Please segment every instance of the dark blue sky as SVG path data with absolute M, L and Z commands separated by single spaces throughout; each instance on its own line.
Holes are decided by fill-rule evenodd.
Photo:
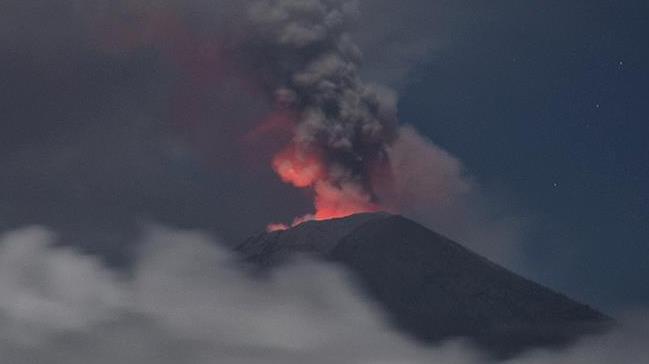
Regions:
M 507 201 L 533 220 L 525 247 L 526 264 L 533 277 L 604 309 L 613 310 L 649 304 L 649 136 L 649 20 L 649 1 L 572 1 L 567 2 L 523 2 L 518 6 L 492 7 L 490 12 L 466 13 L 456 20 L 466 25 L 449 36 L 451 40 L 413 73 L 400 102 L 402 120 L 412 122 L 434 141 L 456 154 L 487 189 L 507 194 Z
M 647 105 L 649 100 L 649 2 L 601 0 L 544 1 L 498 0 L 412 0 L 402 3 L 391 0 L 366 0 L 354 34 L 364 52 L 366 79 L 401 85 L 400 116 L 463 161 L 489 197 L 505 205 L 513 216 L 528 223 L 523 239 L 523 259 L 511 266 L 532 278 L 611 313 L 635 306 L 649 306 L 649 133 Z M 287 221 L 312 209 L 311 196 L 281 183 L 268 164 L 279 143 L 239 143 L 269 111 L 271 101 L 251 95 L 249 80 L 237 67 L 254 67 L 214 53 L 213 44 L 238 18 L 224 16 L 223 8 L 198 1 L 164 3 L 179 23 L 166 23 L 154 7 L 132 8 L 75 7 L 76 2 L 31 2 L 7 0 L 0 18 L 0 233 L 32 223 L 47 226 L 59 233 L 59 241 L 101 255 L 109 265 L 128 265 L 143 222 L 154 221 L 167 225 L 211 231 L 229 242 L 239 242 L 271 221 Z M 159 38 L 152 37 L 147 26 L 159 26 Z

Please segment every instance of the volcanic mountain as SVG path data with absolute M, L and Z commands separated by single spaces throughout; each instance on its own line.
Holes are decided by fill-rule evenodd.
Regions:
M 612 322 L 609 318 L 589 307 L 504 269 L 447 238 L 403 217 L 382 213 L 355 215 L 345 218 L 316 222 L 307 222 L 287 230 L 261 234 L 250 238 L 237 248 L 246 260 L 264 269 L 270 269 L 285 262 L 295 255 L 306 255 L 340 264 L 355 274 L 368 296 L 374 299 L 386 310 L 394 325 L 425 343 L 434 343 L 453 338 L 469 339 L 498 357 L 508 357 L 528 348 L 563 346 L 586 334 L 598 332 L 610 326 Z

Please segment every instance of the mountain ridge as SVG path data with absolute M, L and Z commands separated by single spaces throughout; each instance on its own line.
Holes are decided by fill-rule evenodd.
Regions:
M 590 307 L 572 300 L 566 296 L 516 274 L 455 242 L 404 217 L 385 213 L 367 213 L 334 220 L 307 222 L 287 230 L 260 234 L 247 240 L 236 248 L 245 260 L 265 269 L 270 269 L 289 260 L 296 254 L 304 254 L 340 264 L 356 275 L 367 295 L 384 307 L 394 325 L 422 342 L 433 343 L 455 338 L 468 338 L 498 357 L 508 357 L 529 348 L 564 346 L 585 334 L 599 332 L 612 323 L 611 319 Z

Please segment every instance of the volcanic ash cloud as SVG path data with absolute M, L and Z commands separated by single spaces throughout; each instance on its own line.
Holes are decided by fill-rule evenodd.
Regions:
M 387 146 L 397 138 L 396 99 L 395 94 L 386 88 L 365 84 L 358 75 L 361 59 L 360 51 L 347 32 L 359 14 L 357 1 L 255 1 L 250 4 L 249 13 L 261 53 L 265 55 L 262 66 L 278 110 L 296 110 L 292 142 L 274 157 L 273 166 L 283 181 L 300 188 L 311 188 L 315 195 L 316 219 L 344 216 L 356 212 L 378 210 L 379 204 L 372 187 L 372 178 L 375 171 L 387 165 Z

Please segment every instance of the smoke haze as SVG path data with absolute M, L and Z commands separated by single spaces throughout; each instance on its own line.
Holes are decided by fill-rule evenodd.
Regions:
M 425 216 L 412 198 L 399 197 L 399 201 L 386 201 L 385 186 L 401 186 L 403 170 L 391 171 L 388 150 L 405 150 L 415 131 L 400 131 L 396 119 L 397 97 L 390 89 L 362 81 L 362 76 L 391 75 L 378 79 L 397 86 L 414 62 L 415 55 L 397 59 L 382 44 L 413 44 L 412 49 L 431 49 L 435 42 L 425 14 L 434 14 L 435 7 L 419 2 L 414 10 L 396 9 L 386 1 L 370 5 L 353 1 L 169 1 L 150 3 L 137 0 L 34 3 L 7 1 L 0 30 L 4 100 L 0 167 L 10 177 L 0 180 L 0 225 L 6 229 L 33 222 L 57 227 L 66 241 L 104 255 L 111 263 L 122 264 L 132 258 L 128 250 L 114 242 L 134 241 L 141 218 L 216 231 L 235 242 L 273 221 L 289 222 L 311 210 L 314 214 L 300 219 L 323 218 L 388 208 L 402 212 L 448 234 L 466 229 L 443 220 L 446 208 L 469 210 L 470 199 L 448 198 Z M 442 180 L 434 182 L 438 194 L 456 195 L 455 187 Z M 418 158 L 442 166 L 446 160 L 434 152 Z M 386 10 L 405 12 L 403 17 L 382 20 Z M 311 190 L 307 193 L 295 192 L 283 182 Z M 398 31 L 400 22 L 413 23 L 409 31 Z M 429 167 L 428 181 L 443 175 Z M 390 178 L 400 178 L 401 182 L 387 183 Z
M 0 297 L 0 358 L 9 363 L 274 363 L 484 363 L 486 357 L 466 343 L 457 342 L 426 348 L 393 330 L 381 311 L 358 292 L 349 274 L 335 266 L 305 260 L 284 268 L 265 280 L 253 277 L 221 246 L 237 241 L 271 222 L 316 219 L 382 209 L 399 212 L 460 241 L 485 256 L 511 267 L 526 225 L 493 200 L 458 159 L 407 125 L 398 125 L 396 92 L 364 80 L 380 81 L 399 90 L 422 56 L 444 43 L 436 22 L 439 2 L 413 1 L 411 6 L 388 0 L 259 0 L 123 1 L 93 0 L 31 1 L 5 0 L 0 11 L 0 95 L 0 173 Z M 565 351 L 529 353 L 511 363 L 643 363 L 649 355 L 646 348 L 649 325 L 644 311 L 625 318 L 626 325 L 607 336 L 590 338 Z M 149 219 L 184 228 L 200 228 L 200 232 L 143 225 Z

